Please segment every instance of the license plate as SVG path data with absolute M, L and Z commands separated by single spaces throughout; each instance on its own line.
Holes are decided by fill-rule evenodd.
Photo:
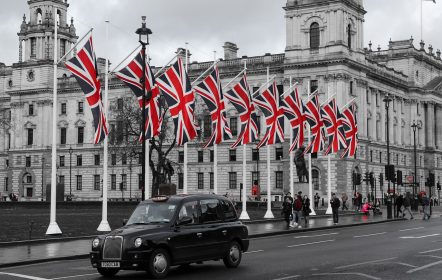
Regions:
M 106 268 L 119 268 L 120 266 L 120 262 L 101 262 L 101 267 Z

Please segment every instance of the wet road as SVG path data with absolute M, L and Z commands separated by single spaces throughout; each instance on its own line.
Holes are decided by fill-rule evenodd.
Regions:
M 173 268 L 168 279 L 269 279 L 278 280 L 303 279 L 439 279 L 442 272 L 442 219 L 433 217 L 430 221 L 415 220 L 349 228 L 333 229 L 254 239 L 251 242 L 250 251 L 243 256 L 242 264 L 236 269 L 226 269 L 221 262 L 209 262 L 199 265 L 194 264 L 189 268 Z M 90 266 L 88 260 L 77 260 L 46 263 L 4 269 L 0 270 L 0 279 L 5 280 L 31 279 L 36 280 L 59 279 L 91 280 L 102 279 Z M 145 272 L 120 272 L 114 279 L 147 279 Z

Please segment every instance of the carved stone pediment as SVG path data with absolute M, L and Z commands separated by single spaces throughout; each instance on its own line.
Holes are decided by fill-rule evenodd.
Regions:
M 86 126 L 86 122 L 80 119 L 81 120 L 77 120 L 74 125 L 76 126 L 74 127 L 84 127 Z

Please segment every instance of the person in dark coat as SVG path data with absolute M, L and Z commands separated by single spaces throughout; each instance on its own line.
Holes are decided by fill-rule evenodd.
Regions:
M 292 214 L 293 200 L 293 199 L 290 195 L 290 193 L 286 193 L 288 194 L 284 197 L 284 201 L 282 207 L 282 215 L 283 215 L 287 225 L 287 230 L 290 226 L 290 222 Z
M 307 227 L 308 223 L 308 218 L 310 213 L 312 212 L 310 208 L 310 200 L 306 194 L 303 199 L 303 204 L 302 209 L 303 215 L 305 222 L 305 227 Z
M 332 193 L 331 201 L 330 202 L 332 209 L 334 225 L 337 225 L 338 223 L 338 213 L 340 205 L 340 201 L 339 198 L 337 198 L 335 193 Z
M 402 210 L 402 207 L 404 203 L 404 199 L 402 194 L 400 194 L 396 199 L 396 216 L 400 218 L 399 213 L 403 216 L 404 214 Z

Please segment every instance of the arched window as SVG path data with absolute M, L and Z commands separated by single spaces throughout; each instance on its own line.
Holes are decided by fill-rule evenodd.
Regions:
M 37 17 L 37 24 L 42 24 L 42 12 L 40 8 L 39 7 L 36 11 Z
M 315 22 L 311 24 L 310 29 L 310 48 L 313 49 L 318 49 L 320 44 L 320 37 L 319 24 Z
M 314 190 L 319 190 L 319 170 L 315 169 L 312 169 L 312 183 Z
M 57 10 L 57 14 L 56 18 L 57 22 L 57 25 L 60 25 L 61 14 L 60 10 Z
M 351 31 L 351 24 L 349 24 L 347 28 L 348 44 L 348 48 L 350 49 L 352 48 L 352 44 Z

